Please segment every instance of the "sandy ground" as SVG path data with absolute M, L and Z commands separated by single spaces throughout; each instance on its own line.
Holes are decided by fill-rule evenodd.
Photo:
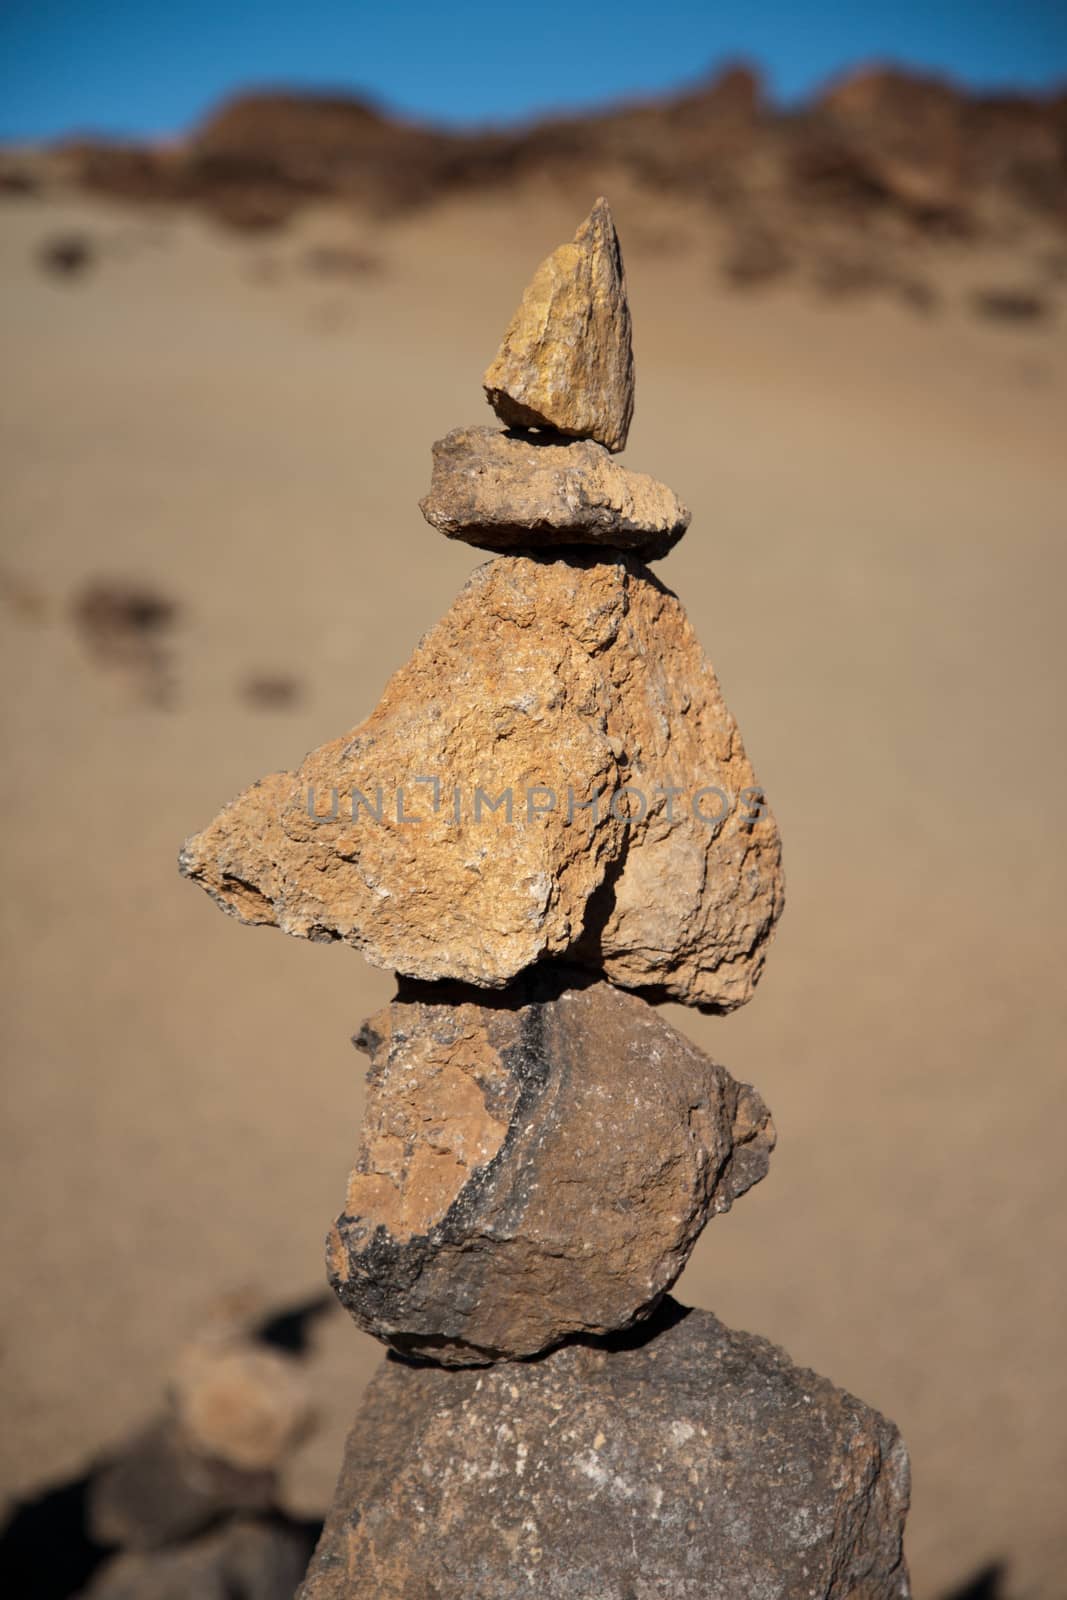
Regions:
M 480 557 L 427 529 L 414 504 L 428 483 L 430 442 L 458 422 L 486 420 L 478 379 L 533 264 L 573 227 L 590 197 L 531 191 L 511 202 L 465 201 L 376 229 L 323 213 L 272 240 L 238 240 L 190 217 L 149 218 L 73 200 L 7 201 L 0 220 L 4 331 L 2 660 L 6 1090 L 2 1154 L 4 1489 L 23 1496 L 71 1472 L 155 1407 L 173 1352 L 221 1293 L 251 1284 L 278 1308 L 308 1298 L 323 1282 L 321 1237 L 339 1207 L 360 1121 L 362 1064 L 347 1038 L 392 987 L 348 949 L 311 946 L 229 922 L 175 872 L 177 846 L 240 788 L 357 722 Z M 706 224 L 613 194 L 628 262 L 640 384 L 628 462 L 671 482 L 694 509 L 693 530 L 659 571 L 685 601 L 718 671 L 785 836 L 789 907 L 756 1002 L 732 1018 L 670 1017 L 768 1098 L 781 1135 L 769 1180 L 703 1235 L 679 1294 L 771 1339 L 894 1417 L 914 1456 L 910 1553 L 919 1600 L 937 1600 L 991 1562 L 1005 1565 L 1005 1594 L 1053 1600 L 1067 1571 L 1065 1317 L 1063 817 L 1067 796 L 1060 715 L 1067 500 L 1067 294 L 1051 330 L 985 324 L 965 308 L 968 287 L 1026 278 L 1036 238 L 1003 258 L 964 251 L 930 269 L 946 300 L 932 317 L 877 300 L 828 305 L 788 285 L 751 298 L 719 288 Z M 71 623 L 71 597 L 94 577 L 144 579 L 178 601 L 172 708 L 147 704 L 128 674 L 95 663 Z M 379 1352 L 338 1313 L 320 1324 L 313 1372 L 323 1420 L 289 1477 L 293 1504 L 320 1510 L 331 1490 L 344 1431 Z M 326 283 L 301 265 L 311 240 L 350 240 L 381 255 L 380 274 Z M 39 243 L 70 225 L 90 230 L 101 250 L 87 274 L 63 281 L 36 265 Z M 240 688 L 255 673 L 295 674 L 305 691 L 292 707 L 254 708 Z

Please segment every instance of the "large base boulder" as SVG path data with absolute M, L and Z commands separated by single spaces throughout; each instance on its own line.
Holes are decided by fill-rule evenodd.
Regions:
M 537 1361 L 458 1371 L 387 1359 L 373 1382 L 350 1436 L 337 1494 L 298 1600 L 631 1600 L 903 1600 L 910 1592 L 901 1545 L 910 1484 L 906 1450 L 893 1424 L 758 1337 L 728 1330 L 713 1315 L 667 1302 L 642 1341 L 568 1345 Z

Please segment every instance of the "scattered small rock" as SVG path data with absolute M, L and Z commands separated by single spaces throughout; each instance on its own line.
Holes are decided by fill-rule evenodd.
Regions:
M 744 229 L 736 236 L 723 261 L 723 271 L 728 281 L 735 286 L 744 287 L 764 284 L 789 273 L 793 265 L 792 258 L 780 240 L 768 230 L 754 227 Z
M 1028 324 L 1044 320 L 1050 316 L 1052 307 L 1047 297 L 1034 290 L 1023 288 L 992 288 L 976 291 L 971 297 L 971 304 L 975 314 L 990 320 Z
M 296 705 L 304 696 L 304 686 L 299 678 L 282 673 L 265 673 L 251 676 L 243 683 L 241 691 L 244 698 L 252 705 L 260 709 L 283 709 Z
M 147 1552 L 128 1551 L 118 1555 L 100 1569 L 80 1600 L 290 1600 L 301 1580 L 314 1544 L 314 1530 L 290 1519 L 277 1517 L 270 1519 L 240 1519 L 179 1547 Z
M 181 1353 L 172 1375 L 171 1403 L 185 1437 L 197 1452 L 247 1473 L 275 1471 L 309 1426 L 311 1415 L 307 1385 L 296 1360 L 252 1341 L 222 1337 L 205 1337 L 190 1343 Z
M 818 290 L 828 298 L 842 298 L 869 292 L 883 285 L 884 280 L 881 270 L 873 261 L 859 257 L 843 255 L 825 255 L 816 260 L 812 273 L 812 280 Z
M 929 283 L 910 272 L 885 250 L 881 252 L 841 249 L 834 251 L 824 251 L 815 257 L 811 270 L 811 280 L 818 291 L 826 298 L 843 300 L 876 293 L 886 295 L 915 311 L 928 314 L 934 311 L 939 303 L 939 296 Z
M 173 601 L 156 591 L 121 581 L 101 580 L 88 585 L 77 602 L 78 615 L 88 629 L 102 638 L 155 633 L 168 626 L 174 621 L 177 609 Z
M 173 690 L 165 641 L 176 620 L 179 608 L 172 599 L 151 587 L 120 579 L 98 579 L 89 581 L 74 599 L 72 610 L 75 623 L 92 657 L 102 666 L 127 673 L 148 701 L 161 705 L 169 702 Z
M 363 279 L 377 277 L 383 273 L 383 259 L 373 252 L 353 245 L 337 244 L 322 244 L 310 248 L 303 257 L 303 264 L 308 271 L 316 275 L 329 278 Z
M 239 1512 L 270 1510 L 276 1502 L 277 1484 L 273 1470 L 247 1471 L 195 1450 L 174 1416 L 167 1415 L 156 1420 L 102 1463 L 94 1474 L 88 1492 L 87 1519 L 92 1538 L 101 1545 L 150 1550 L 197 1536 L 222 1517 Z
M 37 258 L 44 269 L 58 276 L 72 278 L 82 275 L 93 263 L 96 252 L 94 243 L 88 235 L 76 233 L 57 236 L 44 242 L 39 249 Z

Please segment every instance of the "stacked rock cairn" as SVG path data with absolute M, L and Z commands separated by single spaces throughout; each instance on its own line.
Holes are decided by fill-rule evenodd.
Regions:
M 776 1136 L 764 1102 L 660 1018 L 661 1000 L 726 1013 L 751 997 L 783 902 L 779 836 L 711 667 L 678 600 L 647 567 L 685 533 L 690 515 L 669 488 L 618 465 L 634 407 L 631 326 L 621 254 L 609 205 L 599 199 L 576 235 L 539 266 L 483 383 L 503 428 L 460 427 L 436 445 L 424 517 L 443 534 L 492 551 L 362 724 L 240 796 L 182 850 L 181 869 L 236 918 L 314 940 L 344 940 L 399 979 L 395 1000 L 364 1024 L 356 1042 L 371 1058 L 365 1125 L 343 1208 L 327 1239 L 329 1280 L 357 1324 L 391 1348 L 353 1426 L 335 1499 L 301 1593 L 303 1600 L 511 1600 L 523 1596 L 594 1600 L 899 1597 L 909 1594 L 901 1541 L 908 1496 L 908 1457 L 894 1425 L 766 1343 L 668 1297 L 704 1225 L 764 1176 Z

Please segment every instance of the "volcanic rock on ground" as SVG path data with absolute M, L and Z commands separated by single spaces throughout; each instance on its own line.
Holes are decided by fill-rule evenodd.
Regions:
M 727 1329 L 710 1314 L 665 1303 L 654 1336 L 639 1343 L 567 1345 L 536 1362 L 459 1371 L 387 1359 L 373 1381 L 350 1437 L 336 1496 L 299 1600 L 405 1600 L 424 1595 L 439 1600 L 576 1600 L 726 1600 L 906 1600 L 909 1589 L 901 1542 L 910 1486 L 906 1451 L 894 1425 L 761 1339 Z
M 290 1600 L 304 1572 L 313 1541 L 305 1528 L 277 1517 L 272 1520 L 238 1520 L 189 1543 L 159 1551 L 122 1553 L 101 1568 L 81 1600 Z
M 635 399 L 630 317 L 622 257 L 609 205 L 600 197 L 570 243 L 562 245 L 539 266 L 483 380 L 488 400 L 500 418 L 510 426 L 548 428 L 573 437 L 595 439 L 614 453 L 625 448 Z
M 625 549 L 645 561 L 664 557 L 689 527 L 689 512 L 670 489 L 647 475 L 631 472 L 617 464 L 602 446 L 590 440 L 562 444 L 481 427 L 455 429 L 433 446 L 433 474 L 430 492 L 419 505 L 428 523 L 447 535 L 490 550 L 582 544 Z
M 541 975 L 489 1006 L 471 998 L 397 1000 L 366 1023 L 360 1040 L 373 1058 L 361 1150 L 350 1180 L 344 1212 L 329 1235 L 328 1256 L 332 1285 L 360 1327 L 403 1352 L 454 1364 L 536 1354 L 569 1335 L 617 1331 L 649 1312 L 679 1275 L 704 1224 L 766 1174 L 774 1127 L 758 1093 L 735 1081 L 638 998 L 601 983 L 562 991 Z
M 783 899 L 779 831 L 759 792 L 738 731 L 681 604 L 646 568 L 622 556 L 561 559 L 526 555 L 493 559 L 477 570 L 444 618 L 426 635 L 365 723 L 310 754 L 298 770 L 265 777 L 232 803 L 182 851 L 181 868 L 237 918 L 315 940 L 344 939 L 381 967 L 424 980 L 454 979 L 496 989 L 541 959 L 565 957 L 619 984 L 710 1009 L 730 1010 L 751 997 Z
M 270 1510 L 277 1499 L 277 1479 L 271 1470 L 248 1471 L 202 1453 L 193 1446 L 175 1419 L 169 1416 L 153 1422 L 95 1471 L 88 1493 L 88 1524 L 92 1537 L 100 1544 L 135 1549 L 153 1549 L 195 1536 L 225 1516 L 239 1512 Z

